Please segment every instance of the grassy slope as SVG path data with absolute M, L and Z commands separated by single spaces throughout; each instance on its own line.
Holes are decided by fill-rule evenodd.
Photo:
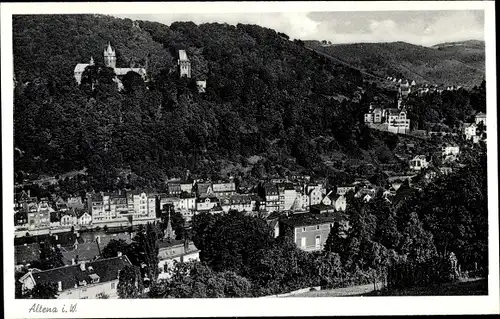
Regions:
M 413 288 L 402 290 L 390 290 L 374 291 L 373 284 L 362 285 L 343 288 L 332 289 L 317 291 L 312 291 L 301 294 L 295 295 L 292 297 L 334 297 L 357 296 L 439 296 L 452 295 L 456 296 L 463 295 L 486 295 L 488 291 L 487 279 L 472 279 L 454 283 L 449 283 L 442 285 L 434 285 L 427 287 Z

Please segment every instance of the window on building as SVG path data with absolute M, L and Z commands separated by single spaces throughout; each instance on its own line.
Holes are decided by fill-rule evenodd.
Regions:
M 316 248 L 320 248 L 321 242 L 321 235 L 317 235 L 315 238 L 315 244 Z
M 116 289 L 116 283 L 111 283 L 111 289 Z
M 303 227 L 302 230 L 304 233 L 306 231 L 306 227 Z
M 319 230 L 320 228 L 320 226 L 318 224 L 316 227 L 316 230 Z

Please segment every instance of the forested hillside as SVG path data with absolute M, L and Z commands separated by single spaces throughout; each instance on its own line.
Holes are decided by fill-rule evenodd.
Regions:
M 15 85 L 14 110 L 14 140 L 16 149 L 15 174 L 17 181 L 87 168 L 89 179 L 81 182 L 100 190 L 161 185 L 167 178 L 184 176 L 187 170 L 200 177 L 221 178 L 230 174 L 250 182 L 271 175 L 302 172 L 334 179 L 338 184 L 355 175 L 346 173 L 353 159 L 356 167 L 364 163 L 376 164 L 395 147 L 394 139 L 371 131 L 363 123 L 363 115 L 374 98 L 383 106 L 396 106 L 396 92 L 383 89 L 365 81 L 359 71 L 310 51 L 301 40 L 290 41 L 287 35 L 254 25 L 203 24 L 198 26 L 191 22 L 174 23 L 169 26 L 154 22 L 140 21 L 93 15 L 14 16 L 13 23 Z M 108 42 L 117 50 L 117 67 L 139 66 L 147 68 L 148 82 L 143 82 L 138 74 L 131 72 L 123 78 L 124 90 L 120 92 L 113 80 L 114 70 L 104 67 L 102 53 Z M 186 50 L 192 66 L 192 79 L 179 78 L 176 68 L 179 48 Z M 97 64 L 84 72 L 80 86 L 74 81 L 73 72 L 76 63 L 88 63 L 91 55 Z M 207 80 L 206 93 L 198 93 L 195 80 Z M 467 93 L 464 108 L 470 104 Z
M 170 26 L 144 21 L 134 24 L 132 20 L 88 15 L 84 16 L 16 16 L 13 22 L 15 62 L 15 146 L 21 150 L 16 161 L 16 171 L 18 178 L 40 174 L 52 174 L 87 167 L 90 176 L 96 177 L 92 184 L 107 188 L 114 187 L 117 182 L 142 184 L 146 181 L 161 181 L 167 177 L 184 175 L 186 169 L 205 175 L 218 175 L 227 167 L 257 175 L 276 173 L 277 163 L 285 163 L 289 158 L 289 169 L 313 168 L 318 146 L 310 143 L 311 138 L 327 137 L 320 147 L 341 152 L 355 152 L 366 135 L 361 125 L 363 109 L 368 105 L 367 95 L 374 96 L 373 92 L 363 90 L 363 79 L 357 71 L 335 64 L 305 49 L 300 41 L 293 42 L 271 30 L 252 25 L 239 25 L 175 23 Z M 129 73 L 124 81 L 125 91 L 119 92 L 112 80 L 113 71 L 102 67 L 102 53 L 109 40 L 116 48 L 118 57 L 117 66 L 127 67 L 130 61 L 143 65 L 147 64 L 150 81 L 146 84 Z M 175 69 L 178 49 L 186 49 L 192 63 L 193 79 L 179 79 Z M 80 88 L 72 77 L 75 63 L 87 63 L 91 54 L 96 62 L 95 72 L 87 70 Z M 194 80 L 207 80 L 206 94 L 199 94 L 193 84 Z M 394 97 L 387 93 L 380 96 L 392 102 Z M 251 157 L 262 160 L 257 163 L 247 161 Z
M 485 49 L 483 41 L 468 41 L 457 43 L 442 44 L 431 47 L 418 46 L 403 42 L 381 43 L 365 43 L 332 45 L 324 47 L 317 41 L 307 41 L 306 45 L 331 55 L 356 67 L 383 77 L 393 77 L 414 80 L 418 83 L 425 83 L 443 85 L 457 85 L 470 88 L 481 82 L 485 74 Z

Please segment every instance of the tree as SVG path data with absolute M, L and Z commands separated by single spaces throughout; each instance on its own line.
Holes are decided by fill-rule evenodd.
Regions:
M 186 263 L 175 263 L 170 280 L 161 282 L 153 289 L 150 292 L 149 296 L 153 298 L 219 298 L 242 297 L 249 296 L 251 286 L 249 281 L 233 272 L 215 272 L 209 267 L 197 261 L 191 261 Z
M 56 299 L 58 295 L 57 284 L 53 283 L 37 283 L 34 288 L 29 291 L 23 298 L 36 299 Z
M 60 267 L 64 265 L 62 252 L 61 252 L 60 248 L 54 245 L 48 240 L 40 243 L 40 259 L 32 262 L 31 265 L 32 267 L 37 268 L 43 270 L 51 269 Z
M 119 252 L 120 252 L 126 255 L 129 250 L 129 245 L 123 239 L 119 239 L 117 240 L 113 239 L 109 241 L 109 243 L 103 248 L 102 253 L 102 257 L 104 258 L 108 258 L 115 257 L 117 256 Z
M 117 288 L 117 293 L 120 298 L 125 299 L 137 298 L 141 295 L 142 291 L 142 283 L 139 271 L 136 266 L 126 266 L 120 271 L 119 276 L 119 280 Z
M 148 278 L 153 282 L 155 282 L 158 276 L 158 252 L 159 252 L 157 243 L 161 236 L 161 230 L 159 225 L 148 223 L 144 232 L 138 233 L 136 236 L 137 246 L 133 246 L 132 248 L 139 248 L 143 260 L 146 265 L 148 274 Z
M 240 216 L 224 215 L 217 218 L 217 223 L 211 224 L 209 218 L 201 217 L 205 219 L 204 225 L 208 225 L 207 230 L 203 235 L 199 234 L 202 227 L 197 224 L 200 219 L 193 220 L 194 242 L 200 250 L 200 259 L 205 262 L 216 271 L 233 271 L 241 275 L 245 275 L 251 271 L 251 263 L 254 259 L 258 259 L 261 253 L 266 249 L 271 246 L 273 240 L 272 231 L 265 221 L 261 219 L 247 216 Z
M 408 259 L 417 262 L 424 262 L 436 256 L 436 249 L 433 242 L 433 237 L 431 233 L 423 229 L 423 226 L 419 219 L 417 214 L 413 212 L 409 217 L 405 228 L 402 233 L 402 239 L 399 248 L 402 254 L 406 255 Z

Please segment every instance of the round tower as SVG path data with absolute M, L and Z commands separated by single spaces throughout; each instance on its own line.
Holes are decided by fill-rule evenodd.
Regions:
M 104 62 L 106 67 L 115 68 L 116 68 L 116 54 L 115 50 L 111 47 L 110 43 L 108 41 L 108 46 L 106 50 L 104 52 Z

